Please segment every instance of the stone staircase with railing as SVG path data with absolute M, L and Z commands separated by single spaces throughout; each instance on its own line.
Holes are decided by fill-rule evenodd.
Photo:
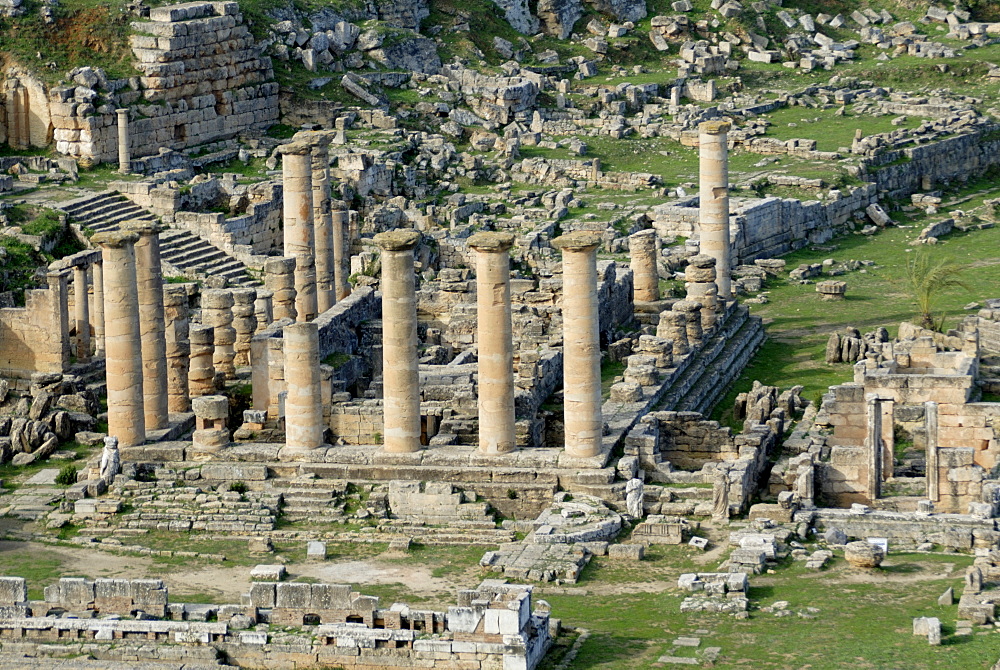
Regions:
M 167 228 L 160 234 L 161 256 L 163 263 L 190 278 L 225 277 L 231 286 L 256 286 L 260 283 L 250 277 L 244 264 L 210 243 L 186 230 Z M 154 215 L 114 192 L 102 192 L 73 200 L 60 206 L 72 220 L 87 229 L 99 232 L 117 230 L 126 221 L 140 221 L 157 222 Z

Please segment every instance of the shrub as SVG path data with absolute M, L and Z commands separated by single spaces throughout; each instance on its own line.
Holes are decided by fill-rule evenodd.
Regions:
M 69 464 L 62 467 L 56 477 L 55 482 L 60 485 L 69 486 L 77 482 L 77 478 L 78 470 L 76 466 Z
M 247 484 L 243 481 L 234 481 L 229 484 L 229 491 L 241 494 L 245 494 L 248 489 Z

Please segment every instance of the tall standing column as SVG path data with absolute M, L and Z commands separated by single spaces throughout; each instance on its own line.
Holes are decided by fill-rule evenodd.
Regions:
M 477 289 L 479 451 L 485 454 L 498 454 L 510 452 L 516 449 L 513 362 L 512 323 L 511 319 L 509 250 L 515 239 L 511 233 L 481 232 L 470 237 L 468 243 L 477 253 L 476 271 Z
M 716 258 L 718 297 L 723 300 L 731 299 L 731 279 L 728 176 L 728 132 L 731 125 L 727 122 L 715 120 L 703 122 L 699 127 L 700 157 L 700 196 L 699 223 L 701 252 Z
M 925 464 L 927 498 L 933 502 L 939 502 L 940 496 L 938 438 L 938 404 L 932 401 L 924 402 L 925 414 L 926 452 L 926 466 Z
M 75 326 L 77 334 L 77 350 L 76 355 L 79 362 L 89 361 L 91 349 L 90 323 L 88 287 L 86 266 L 75 266 L 74 271 L 74 290 Z
M 419 379 L 417 356 L 417 322 L 413 250 L 422 237 L 417 230 L 398 229 L 376 235 L 374 240 L 381 248 L 381 278 L 383 337 L 383 383 L 384 451 L 399 453 L 419 451 L 421 447 L 421 425 Z
M 145 421 L 143 405 L 143 365 L 140 338 L 139 307 L 134 245 L 140 237 L 133 232 L 111 231 L 93 235 L 92 242 L 101 247 L 105 267 L 104 278 L 105 283 L 106 353 L 109 434 L 118 438 L 120 445 L 126 447 L 142 444 L 145 440 Z
M 159 244 L 159 226 L 146 222 L 127 222 L 124 227 L 138 234 L 139 238 L 135 246 L 141 340 L 142 346 L 144 402 L 146 430 L 162 430 L 169 426 L 166 349 L 164 326 L 163 284 Z
M 868 475 L 866 483 L 866 494 L 869 504 L 880 498 L 882 477 L 882 413 L 880 405 L 880 399 L 874 394 L 868 394 L 866 398 L 866 415 L 867 433 L 865 441 L 865 451 L 867 458 L 867 465 Z
M 350 273 L 350 243 L 348 238 L 349 228 L 349 211 L 345 209 L 331 210 L 331 220 L 334 263 L 334 287 L 337 302 L 346 298 L 351 294 L 351 287 L 348 280 Z
M 101 357 L 105 356 L 105 318 L 104 295 L 104 283 L 103 260 L 98 260 L 92 264 L 93 306 L 92 312 L 94 333 L 94 350 L 96 356 Z
M 651 302 L 659 300 L 659 278 L 657 266 L 657 236 L 654 229 L 646 229 L 633 234 L 628 238 L 629 242 L 630 266 L 633 272 L 633 298 L 635 302 Z
M 129 132 L 128 109 L 117 109 L 118 133 L 118 142 L 119 172 L 122 174 L 129 174 L 130 168 Z
M 314 322 L 293 324 L 283 328 L 284 374 L 286 387 L 285 416 L 286 449 L 292 452 L 308 452 L 323 445 L 323 412 L 320 389 L 318 326 Z
M 180 413 L 192 411 L 189 393 L 189 378 L 191 347 L 189 336 L 189 313 L 188 296 L 184 287 L 175 285 L 166 285 L 163 290 L 167 371 L 167 384 L 168 408 L 170 412 Z
M 337 301 L 334 283 L 335 279 L 334 242 L 331 215 L 331 207 L 329 173 L 329 149 L 330 137 L 320 131 L 313 134 L 310 139 L 312 143 L 312 198 L 315 244 L 315 260 L 317 307 L 318 313 L 323 313 L 332 307 Z
M 312 321 L 317 315 L 316 274 L 314 252 L 315 240 L 313 219 L 312 174 L 311 149 L 305 142 L 294 142 L 280 147 L 283 158 L 282 168 L 283 180 L 284 255 L 295 257 L 295 278 L 297 322 Z
M 601 356 L 599 336 L 599 309 L 597 295 L 596 252 L 601 240 L 598 233 L 579 231 L 552 239 L 552 245 L 563 252 L 563 275 L 562 308 L 564 349 L 563 366 L 564 370 L 565 446 L 567 455 L 580 458 L 596 456 L 601 452 L 603 429 L 601 383 Z

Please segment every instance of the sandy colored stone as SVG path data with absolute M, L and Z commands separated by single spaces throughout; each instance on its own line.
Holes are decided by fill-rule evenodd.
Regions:
M 699 212 L 700 246 L 702 253 L 716 258 L 718 297 L 728 301 L 731 297 L 730 261 L 731 249 L 729 221 L 728 148 L 727 133 L 731 125 L 721 121 L 707 121 L 699 126 L 700 207 Z
M 285 403 L 286 448 L 294 452 L 309 451 L 323 445 L 323 412 L 320 389 L 318 327 L 314 322 L 290 324 L 283 329 L 284 351 L 284 376 L 287 393 Z
M 649 229 L 637 232 L 628 238 L 629 244 L 630 266 L 633 272 L 633 292 L 634 300 L 638 302 L 650 302 L 659 300 L 659 277 L 657 267 L 657 236 L 655 230 Z
M 315 236 L 313 216 L 313 197 L 311 148 L 308 143 L 300 142 L 279 147 L 282 154 L 284 242 L 284 254 L 295 258 L 295 298 L 296 320 L 300 322 L 310 321 L 317 316 L 316 271 L 315 260 Z

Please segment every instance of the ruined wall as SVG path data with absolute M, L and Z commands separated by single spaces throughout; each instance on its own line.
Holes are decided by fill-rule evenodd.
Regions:
M 826 242 L 837 234 L 846 232 L 854 213 L 877 201 L 877 187 L 871 184 L 839 192 L 825 202 L 770 197 L 762 199 L 733 199 L 730 218 L 731 242 L 734 264 L 747 263 L 759 258 L 772 258 L 809 245 Z M 690 237 L 696 235 L 698 228 L 698 197 L 676 204 L 657 205 L 651 212 L 652 224 L 661 237 L 670 236 Z
M 11 379 L 28 379 L 33 372 L 62 372 L 69 366 L 70 360 L 68 325 L 68 294 L 65 278 L 50 278 L 48 289 L 30 289 L 25 292 L 26 306 L 22 308 L 0 308 L 0 377 Z
M 998 126 L 990 125 L 980 130 L 927 144 L 884 153 L 864 161 L 862 177 L 875 183 L 878 191 L 883 197 L 904 198 L 915 192 L 939 187 L 944 184 L 981 177 L 989 168 L 1000 163 L 1000 140 L 997 136 Z
M 677 468 L 690 471 L 700 470 L 706 463 L 727 460 L 736 460 L 739 456 L 739 451 L 734 442 L 731 428 L 721 427 L 717 421 L 706 420 L 699 412 L 660 412 L 656 414 L 660 432 L 660 452 L 663 458 Z
M 7 142 L 12 148 L 19 149 L 47 146 L 52 140 L 53 134 L 46 89 L 43 83 L 33 77 L 24 69 L 16 65 L 11 65 L 0 76 L 0 143 Z
M 162 146 L 179 149 L 233 137 L 248 128 L 264 129 L 278 120 L 278 92 L 269 58 L 260 56 L 260 49 L 246 27 L 236 2 L 204 2 L 155 8 L 150 11 L 150 21 L 133 21 L 130 40 L 137 67 L 142 73 L 139 90 L 125 90 L 118 82 L 111 87 L 119 89 L 118 104 L 130 108 L 129 141 L 133 157 L 156 153 Z M 61 153 L 107 161 L 117 160 L 118 124 L 113 104 L 94 108 L 95 90 L 82 86 L 53 87 L 49 96 L 56 149 Z

